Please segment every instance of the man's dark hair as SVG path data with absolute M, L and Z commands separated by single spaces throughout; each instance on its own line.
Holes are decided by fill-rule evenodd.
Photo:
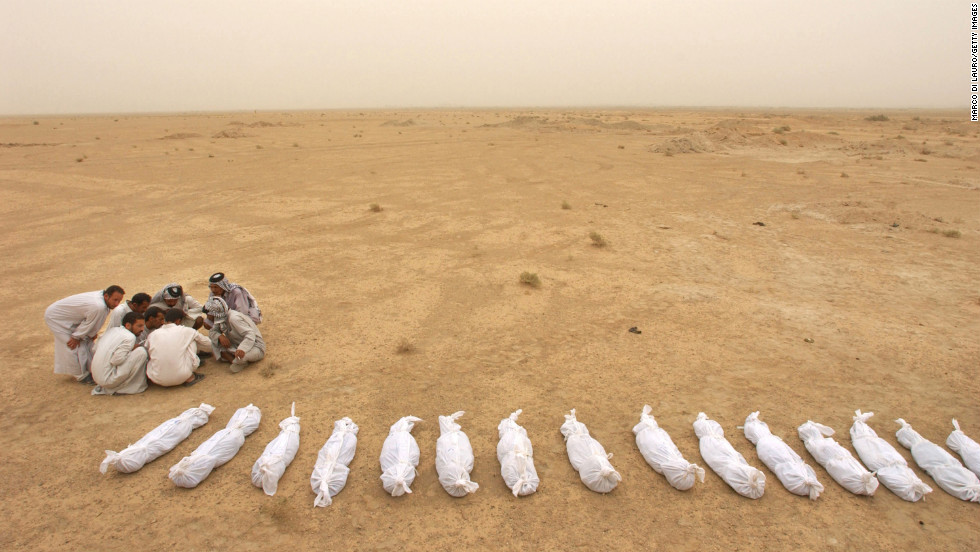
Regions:
M 144 319 L 143 315 L 136 312 L 129 312 L 123 316 L 122 325 L 124 326 L 128 324 L 133 324 L 137 320 Z
M 119 293 L 125 295 L 125 291 L 121 286 L 117 285 L 112 285 L 105 289 L 104 294 L 110 296 L 115 293 Z
M 169 322 L 177 323 L 183 320 L 184 314 L 182 310 L 177 308 L 171 308 L 166 311 L 165 316 L 165 322 L 171 323 Z
M 151 298 L 149 294 L 141 292 L 134 295 L 130 301 L 134 304 L 137 305 L 150 302 Z
M 144 319 L 149 319 L 157 317 L 159 315 L 164 313 L 164 310 L 156 306 L 152 306 L 147 309 L 143 315 Z

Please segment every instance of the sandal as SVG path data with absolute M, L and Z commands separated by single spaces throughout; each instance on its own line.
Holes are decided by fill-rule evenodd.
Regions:
M 198 373 L 194 373 L 194 379 L 188 382 L 184 382 L 182 385 L 186 387 L 189 387 L 194 385 L 200 381 L 204 379 L 205 375 L 203 374 Z

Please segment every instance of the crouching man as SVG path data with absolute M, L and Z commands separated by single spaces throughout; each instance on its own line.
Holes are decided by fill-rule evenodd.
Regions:
M 97 385 L 92 391 L 93 395 L 135 394 L 144 392 L 147 387 L 146 368 L 148 355 L 146 349 L 139 344 L 137 337 L 144 329 L 144 320 L 142 315 L 136 312 L 128 312 L 122 318 L 122 326 L 109 328 L 96 343 L 91 368 L 91 375 Z
M 207 338 L 197 330 L 181 325 L 184 315 L 180 309 L 172 308 L 165 312 L 165 324 L 147 337 L 146 343 L 149 356 L 146 372 L 149 380 L 158 385 L 167 387 L 179 385 L 190 386 L 204 378 L 204 374 L 198 374 L 193 371 L 200 366 L 197 347 L 209 345 Z
M 212 324 L 209 334 L 215 358 L 232 364 L 229 370 L 233 373 L 241 372 L 248 364 L 263 359 L 265 352 L 265 346 L 263 338 L 256 325 L 250 317 L 238 311 L 230 310 L 228 304 L 220 297 L 211 297 L 205 304 L 204 309 L 208 319 Z

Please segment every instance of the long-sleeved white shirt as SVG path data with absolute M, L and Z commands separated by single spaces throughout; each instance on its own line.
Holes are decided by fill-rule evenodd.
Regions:
M 188 380 L 194 371 L 200 364 L 200 360 L 197 355 L 198 347 L 209 345 L 208 339 L 198 331 L 188 327 L 167 323 L 149 335 L 146 342 L 149 355 L 149 360 L 147 366 L 147 377 L 153 382 L 162 386 L 175 386 Z
M 88 337 L 94 337 L 100 329 L 109 313 L 109 309 L 105 302 L 103 290 L 77 294 L 57 301 L 49 306 L 45 312 L 45 322 L 52 331 L 69 335 L 77 340 L 83 340 Z
M 130 312 L 133 312 L 129 304 L 129 301 L 124 301 L 110 312 L 108 325 L 107 326 L 107 330 L 116 327 L 121 327 L 123 318 Z
M 91 372 L 94 380 L 101 385 L 111 388 L 116 386 L 126 377 L 130 374 L 122 374 L 119 378 L 114 378 L 115 373 L 113 368 L 121 366 L 133 352 L 137 337 L 130 331 L 124 327 L 117 327 L 108 329 L 96 343 L 94 355 L 91 366 Z

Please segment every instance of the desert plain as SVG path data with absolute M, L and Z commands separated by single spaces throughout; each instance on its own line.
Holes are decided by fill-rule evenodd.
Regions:
M 942 447 L 956 417 L 967 434 L 980 441 L 980 128 L 959 111 L 693 110 L 556 110 L 255 112 L 172 115 L 53 116 L 0 119 L 0 276 L 2 386 L 0 548 L 44 550 L 494 549 L 511 550 L 973 550 L 980 537 L 980 506 L 948 496 L 917 466 L 914 470 L 935 492 L 911 504 L 881 486 L 873 497 L 856 497 L 837 485 L 806 451 L 795 428 L 809 419 L 831 426 L 845 448 L 854 410 L 875 411 L 869 425 L 911 461 L 894 437 L 899 417 Z M 42 319 L 46 305 L 66 296 L 116 285 L 153 294 L 172 280 L 203 301 L 209 275 L 217 270 L 249 288 L 263 309 L 267 357 L 238 375 L 209 360 L 201 384 L 123 396 L 90 396 L 90 387 L 52 373 L 53 340 Z M 691 423 L 701 410 L 722 424 L 732 445 L 767 476 L 765 496 L 755 501 L 739 496 L 712 472 L 689 492 L 676 491 L 644 462 L 630 433 L 646 403 L 688 460 L 703 465 Z M 193 490 L 176 488 L 166 472 L 250 402 L 262 408 L 263 420 L 235 457 Z M 120 450 L 162 422 L 203 401 L 216 407 L 212 420 L 163 457 L 132 474 L 98 473 L 105 450 Z M 826 491 L 815 501 L 788 493 L 737 427 L 756 411 L 816 472 Z M 335 420 L 348 415 L 361 427 L 348 485 L 328 508 L 315 508 L 308 477 Z M 624 481 L 608 496 L 587 490 L 568 461 L 559 427 L 571 407 L 610 454 Z M 459 410 L 475 454 L 476 493 L 453 499 L 440 487 L 433 464 L 439 417 Z M 495 452 L 498 422 L 520 407 L 541 481 L 537 494 L 516 499 L 503 484 Z M 390 425 L 406 414 L 424 418 L 413 432 L 423 452 L 412 494 L 394 499 L 382 490 L 378 457 Z M 250 483 L 249 470 L 295 402 L 302 426 L 300 450 L 271 498 Z

